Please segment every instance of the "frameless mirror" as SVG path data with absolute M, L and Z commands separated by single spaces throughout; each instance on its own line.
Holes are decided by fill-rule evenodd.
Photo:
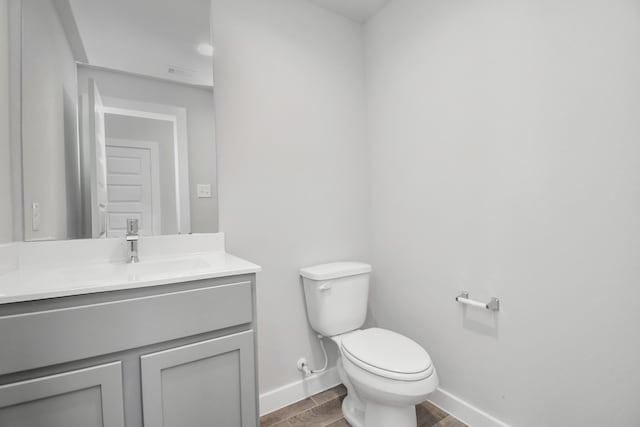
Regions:
M 118 237 L 125 234 L 127 219 L 138 219 L 140 235 L 178 234 L 217 231 L 216 164 L 214 130 L 212 45 L 210 39 L 210 0 L 143 0 L 21 0 L 21 60 L 20 83 L 21 138 L 24 240 L 39 240 Z

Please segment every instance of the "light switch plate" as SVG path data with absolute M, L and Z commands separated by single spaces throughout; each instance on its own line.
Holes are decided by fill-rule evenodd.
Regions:
M 210 198 L 212 197 L 211 188 L 211 184 L 197 184 L 197 197 L 200 198 Z
M 40 230 L 40 204 L 37 202 L 33 202 L 32 205 L 32 231 L 36 232 Z

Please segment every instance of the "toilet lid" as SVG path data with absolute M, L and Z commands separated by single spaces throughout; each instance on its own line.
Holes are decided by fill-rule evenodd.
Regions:
M 370 328 L 353 333 L 344 338 L 341 343 L 342 353 L 352 362 L 361 368 L 378 375 L 388 378 L 410 381 L 423 379 L 431 375 L 433 370 L 431 360 L 427 352 L 416 342 L 402 335 L 388 330 L 377 328 Z

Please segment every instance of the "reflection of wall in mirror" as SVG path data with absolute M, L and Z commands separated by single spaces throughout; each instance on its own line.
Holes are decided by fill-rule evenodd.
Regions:
M 8 31 L 0 31 L 0 244 L 13 240 L 12 199 L 10 152 L 9 115 L 10 108 L 9 103 L 9 36 Z M 0 28 L 7 29 L 9 25 L 8 8 L 8 0 L 0 0 Z
M 76 108 L 77 92 L 75 61 L 64 30 L 52 2 L 48 0 L 27 0 L 23 2 L 22 61 L 22 92 L 23 142 L 22 146 L 23 168 L 25 240 L 58 239 L 77 237 L 77 219 L 73 214 L 76 210 L 68 206 L 78 194 L 66 188 L 77 188 L 77 183 L 72 183 L 76 176 L 77 162 L 73 159 L 77 154 L 77 112 Z M 33 223 L 32 203 L 38 203 L 40 208 L 39 225 Z
M 158 104 L 185 108 L 187 112 L 187 121 L 191 222 L 191 232 L 218 232 L 218 218 L 217 199 L 215 190 L 211 198 L 198 198 L 195 191 L 197 184 L 209 184 L 216 190 L 216 153 L 215 144 L 213 98 L 212 89 L 139 76 L 126 73 L 78 66 L 78 83 L 80 92 L 86 90 L 88 79 L 92 78 L 96 80 L 104 97 L 123 99 L 152 104 Z M 107 118 L 107 136 L 115 138 L 153 140 L 160 138 L 157 134 L 161 129 L 142 129 L 142 124 L 129 117 L 116 117 L 112 116 Z M 176 197 L 163 183 L 162 190 L 163 205 L 166 197 Z M 163 207 L 163 234 L 171 234 L 171 229 L 164 217 L 166 211 Z M 163 171 L 162 176 L 170 176 Z

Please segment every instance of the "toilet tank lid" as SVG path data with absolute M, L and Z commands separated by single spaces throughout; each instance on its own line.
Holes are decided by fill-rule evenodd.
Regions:
M 323 264 L 300 269 L 300 275 L 311 280 L 327 280 L 344 277 L 367 273 L 372 271 L 371 265 L 360 262 L 336 262 L 334 263 Z

